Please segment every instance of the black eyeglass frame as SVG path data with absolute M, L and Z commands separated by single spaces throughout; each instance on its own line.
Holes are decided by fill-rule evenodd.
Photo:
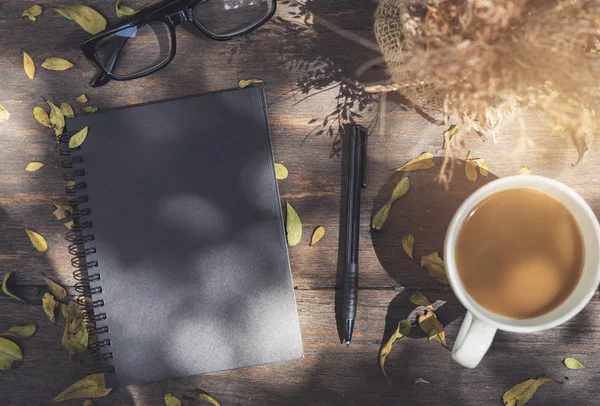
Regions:
M 209 0 L 165 0 L 141 10 L 133 16 L 117 25 L 95 35 L 82 43 L 80 47 L 86 58 L 90 60 L 102 71 L 92 79 L 92 87 L 103 86 L 110 78 L 119 81 L 135 79 L 146 76 L 163 68 L 174 59 L 176 52 L 176 26 L 185 22 L 191 22 L 205 35 L 213 40 L 222 41 L 230 40 L 246 34 L 258 28 L 268 21 L 274 14 L 276 10 L 277 0 L 272 0 L 271 10 L 262 20 L 242 31 L 224 35 L 217 35 L 209 30 L 194 16 L 193 11 L 196 6 Z M 129 75 L 116 75 L 111 71 L 111 67 L 107 68 L 97 54 L 96 49 L 98 42 L 118 32 L 133 27 L 143 25 L 155 21 L 159 21 L 165 23 L 169 29 L 171 40 L 171 45 L 168 57 L 157 65 Z M 110 58 L 109 65 L 114 64 L 118 56 L 118 52 Z

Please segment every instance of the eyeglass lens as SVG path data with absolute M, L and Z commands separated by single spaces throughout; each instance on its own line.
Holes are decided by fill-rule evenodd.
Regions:
M 205 28 L 216 36 L 235 35 L 246 30 L 251 28 L 259 23 L 268 16 L 273 6 L 273 0 L 208 0 L 197 4 L 193 11 L 194 16 Z

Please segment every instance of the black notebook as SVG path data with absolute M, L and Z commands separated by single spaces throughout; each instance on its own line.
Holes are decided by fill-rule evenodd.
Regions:
M 77 195 L 79 220 L 69 238 L 78 248 L 74 262 L 79 268 L 74 275 L 80 279 L 79 290 L 91 295 L 97 341 L 95 357 L 100 360 L 108 388 L 249 366 L 300 359 L 303 353 L 277 182 L 275 177 L 264 92 L 259 88 L 247 88 L 182 99 L 100 112 L 71 119 L 67 124 L 70 135 L 88 125 L 89 133 L 82 146 L 70 153 L 75 184 L 66 188 Z

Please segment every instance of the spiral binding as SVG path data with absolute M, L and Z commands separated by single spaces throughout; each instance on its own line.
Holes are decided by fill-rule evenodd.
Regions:
M 85 233 L 93 228 L 93 222 L 84 218 L 91 215 L 91 209 L 87 208 L 80 209 L 78 205 L 88 203 L 89 199 L 87 195 L 81 193 L 76 194 L 87 189 L 86 183 L 77 180 L 85 175 L 85 170 L 81 168 L 74 169 L 74 164 L 83 164 L 83 157 L 71 154 L 80 148 L 70 149 L 68 143 L 74 132 L 66 132 L 58 138 L 59 144 L 68 144 L 64 147 L 59 147 L 59 154 L 64 157 L 61 167 L 71 170 L 63 175 L 64 180 L 69 183 L 65 188 L 65 193 L 76 196 L 68 201 L 72 209 L 73 225 L 65 238 L 71 243 L 68 247 L 69 252 L 72 256 L 71 263 L 74 268 L 73 275 L 76 281 L 75 289 L 80 295 L 76 301 L 82 308 L 90 338 L 90 343 L 89 347 L 93 354 L 93 358 L 102 363 L 100 367 L 101 372 L 114 372 L 114 367 L 104 363 L 113 359 L 112 352 L 101 350 L 105 347 L 111 347 L 110 339 L 101 337 L 109 333 L 109 328 L 105 326 L 97 326 L 96 322 L 106 320 L 106 314 L 99 310 L 105 305 L 103 300 L 92 301 L 90 295 L 102 293 L 102 288 L 98 286 L 92 288 L 90 284 L 101 280 L 100 274 L 92 272 L 98 265 L 98 260 L 89 260 L 89 256 L 96 254 L 96 248 L 88 245 L 96 240 L 94 234 Z

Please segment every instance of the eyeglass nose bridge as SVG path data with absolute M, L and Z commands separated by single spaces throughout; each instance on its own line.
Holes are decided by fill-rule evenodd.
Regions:
M 168 15 L 167 17 L 170 22 L 175 26 L 185 22 L 189 22 L 193 21 L 193 17 L 192 16 L 191 11 L 187 10 L 180 10 L 177 12 L 173 14 Z

